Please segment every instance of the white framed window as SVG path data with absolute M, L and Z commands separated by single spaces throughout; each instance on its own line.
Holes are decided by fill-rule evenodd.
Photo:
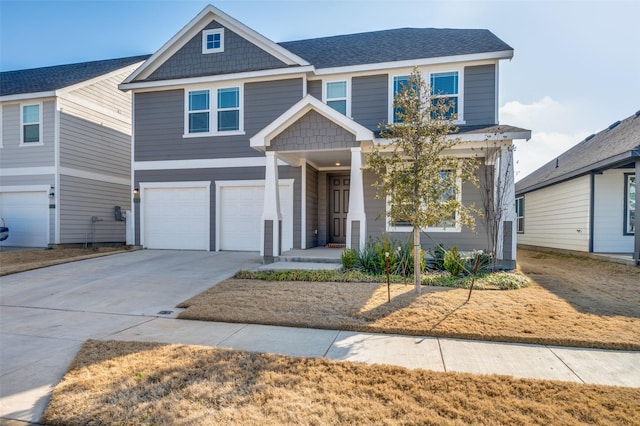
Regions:
M 455 114 L 457 117 L 459 113 L 459 75 L 458 71 L 452 71 L 448 72 L 430 73 L 430 85 L 434 97 L 433 102 L 436 103 L 439 98 L 447 98 L 447 100 L 453 102 L 453 108 L 450 108 L 447 113 L 448 118 Z
M 218 28 L 216 29 L 204 30 L 202 33 L 202 54 L 216 53 L 220 53 L 224 52 L 224 28 Z
M 41 144 L 43 143 L 42 128 L 42 103 L 36 103 L 34 104 L 23 104 L 20 106 L 21 112 L 21 139 L 20 141 L 21 145 Z
M 228 87 L 215 87 L 194 89 L 185 91 L 185 122 L 184 137 L 218 136 L 225 135 L 239 135 L 244 134 L 243 125 L 243 108 L 242 104 L 243 94 L 242 86 L 230 86 Z
M 389 121 L 393 123 L 400 123 L 402 120 L 397 117 L 397 113 L 401 110 L 398 108 L 393 107 L 394 100 L 397 94 L 404 88 L 408 87 L 409 75 L 403 75 L 401 76 L 394 76 L 392 80 L 392 89 L 390 101 L 391 103 L 391 116 Z
M 515 201 L 516 204 L 515 207 L 517 222 L 517 233 L 522 234 L 524 233 L 524 197 L 518 197 Z
M 340 81 L 332 81 L 324 83 L 323 92 L 324 102 L 329 106 L 344 115 L 349 116 L 351 115 L 349 97 L 349 84 L 348 80 L 344 80 Z
M 457 213 L 445 220 L 440 226 L 433 226 L 422 228 L 422 231 L 427 232 L 461 232 L 461 227 Z M 411 222 L 407 221 L 397 221 L 392 224 L 388 215 L 386 217 L 386 232 L 413 232 L 413 226 Z M 456 181 L 456 189 L 455 194 L 451 193 L 443 196 L 443 199 L 449 199 L 449 197 L 455 196 L 457 201 L 461 202 L 462 188 L 462 181 L 458 178 Z M 440 172 L 443 180 L 445 176 L 455 172 L 444 170 Z M 389 212 L 390 206 L 390 200 L 388 197 L 387 200 L 386 210 Z
M 625 174 L 625 194 L 624 198 L 625 206 L 624 229 L 624 235 L 635 235 L 636 201 L 637 177 L 633 174 Z

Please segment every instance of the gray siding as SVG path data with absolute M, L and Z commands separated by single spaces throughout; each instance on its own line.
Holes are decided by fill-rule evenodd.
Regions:
M 352 99 L 351 106 L 353 119 L 365 127 L 372 130 L 377 130 L 379 124 L 387 120 L 388 110 L 388 75 L 380 75 L 361 77 L 354 77 L 352 80 Z
M 316 232 L 318 229 L 318 171 L 307 163 L 306 170 L 306 247 L 309 248 L 318 246 L 318 236 Z
M 270 149 L 276 151 L 317 150 L 339 148 L 347 148 L 359 146 L 359 143 L 355 141 L 355 136 L 341 127 L 314 111 L 310 111 L 272 140 Z
M 386 232 L 385 199 L 376 199 L 376 190 L 371 186 L 375 178 L 374 174 L 370 172 L 364 172 L 364 192 L 367 223 L 367 237 L 379 238 L 384 234 L 391 239 L 404 242 L 412 240 L 412 233 Z M 465 227 L 459 232 L 429 232 L 427 237 L 423 232 L 421 236 L 421 243 L 425 249 L 431 248 L 440 243 L 450 247 L 455 244 L 461 250 L 488 249 L 488 244 L 484 225 L 481 219 L 476 218 L 476 225 L 475 232 Z M 467 182 L 462 189 L 462 203 L 468 205 L 482 206 L 479 190 Z M 479 179 L 483 174 L 479 169 L 478 174 Z
M 144 171 L 135 172 L 135 186 L 139 186 L 140 182 L 161 182 L 184 181 L 211 181 L 210 208 L 210 249 L 215 250 L 215 214 L 216 210 L 215 189 L 215 180 L 263 180 L 265 176 L 265 167 L 252 167 L 250 168 L 191 169 Z M 301 234 L 301 167 L 280 166 L 278 170 L 279 179 L 294 179 L 293 220 L 293 248 L 300 248 Z M 136 231 L 135 242 L 140 243 L 140 216 L 139 205 L 136 203 L 135 223 Z
M 87 241 L 125 243 L 125 221 L 114 221 L 114 206 L 119 205 L 123 211 L 130 209 L 130 189 L 128 185 L 122 185 L 93 180 L 61 175 L 60 180 L 59 199 L 57 207 L 60 211 L 60 243 L 83 243 Z M 95 228 L 92 223 L 92 216 L 100 216 L 103 220 L 95 223 Z M 95 229 L 95 238 L 93 233 Z
M 258 83 L 249 83 L 244 85 L 244 119 L 245 135 L 183 138 L 184 128 L 184 90 L 174 90 L 135 94 L 135 161 L 179 160 L 192 159 L 254 157 L 264 155 L 250 147 L 249 138 L 265 127 L 302 98 L 302 79 L 288 79 Z
M 496 116 L 496 72 L 495 65 L 486 65 L 465 67 L 464 72 L 464 120 L 467 125 L 486 124 L 495 124 L 497 121 Z
M 319 100 L 322 100 L 322 81 L 320 80 L 315 80 L 313 81 L 308 81 L 307 85 L 307 89 L 308 93 L 309 94 L 313 96 Z
M 159 68 L 150 75 L 146 80 L 158 80 L 184 78 L 269 69 L 286 67 L 287 65 L 260 48 L 213 20 L 205 29 L 211 29 L 224 28 L 224 52 L 206 54 L 202 54 L 202 33 L 199 32 Z
M 55 186 L 55 174 L 46 174 L 44 175 L 32 175 L 10 176 L 3 176 L 0 180 L 0 186 L 11 186 L 34 185 L 42 185 Z
M 55 138 L 55 101 L 44 101 L 42 104 L 42 130 L 43 138 L 42 145 L 38 144 L 20 146 L 20 141 L 22 129 L 20 123 L 20 113 L 21 103 L 7 104 L 2 104 L 2 145 L 0 159 L 0 168 L 5 169 L 16 167 L 39 167 L 54 166 Z M 29 104 L 37 102 L 26 101 L 22 104 Z

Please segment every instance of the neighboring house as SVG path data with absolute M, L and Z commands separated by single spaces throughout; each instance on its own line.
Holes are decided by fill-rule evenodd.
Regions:
M 513 166 L 512 140 L 530 138 L 530 131 L 498 124 L 498 68 L 500 60 L 513 58 L 513 49 L 487 30 L 423 29 L 408 28 L 279 43 L 275 43 L 212 6 L 208 6 L 120 85 L 134 94 L 133 156 L 135 228 L 136 242 L 148 248 L 259 251 L 268 262 L 289 249 L 341 244 L 357 249 L 369 238 L 383 235 L 405 242 L 410 236 L 411 227 L 391 226 L 385 218 L 385 200 L 376 198 L 372 183 L 376 176 L 361 170 L 374 143 L 389 143 L 378 137 L 378 124 L 394 120 L 392 104 L 395 91 L 417 65 L 432 85 L 455 101 L 462 142 L 455 152 L 461 156 L 483 155 L 482 167 Z M 430 229 L 424 246 L 457 244 L 461 250 L 483 249 L 489 246 L 480 220 L 476 232 L 458 226 Z M 515 260 L 515 232 L 514 189 L 511 183 L 504 248 L 499 257 Z M 462 201 L 480 203 L 480 194 L 471 184 L 462 187 Z
M 5 72 L 0 73 L 0 213 L 10 230 L 10 237 L 0 244 L 8 246 L 46 247 L 50 245 L 125 241 L 125 223 L 115 218 L 115 205 L 123 211 L 130 209 L 131 195 L 131 95 L 118 90 L 118 84 L 149 56 L 125 58 Z
M 640 225 L 640 220 L 636 212 L 636 199 L 637 177 L 640 173 L 640 111 L 623 120 L 615 122 L 606 129 L 586 139 L 529 175 L 516 184 L 518 219 L 518 245 L 525 247 L 538 247 L 595 253 L 616 253 L 633 254 L 634 261 L 639 265 L 640 235 L 637 231 Z

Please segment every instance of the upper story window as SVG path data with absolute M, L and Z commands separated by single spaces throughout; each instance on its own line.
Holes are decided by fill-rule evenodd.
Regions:
M 242 88 L 238 86 L 195 90 L 186 92 L 186 99 L 185 136 L 209 136 L 239 134 L 243 134 Z
M 202 52 L 203 54 L 224 52 L 224 28 L 220 28 L 216 29 L 212 29 L 203 31 L 202 36 Z
M 430 85 L 434 96 L 437 97 L 432 101 L 436 103 L 438 98 L 446 97 L 448 101 L 453 101 L 453 107 L 448 110 L 447 117 L 450 118 L 453 114 L 458 115 L 458 106 L 459 102 L 458 97 L 459 93 L 458 86 L 458 74 L 457 70 L 452 72 L 434 73 L 430 74 Z
M 42 111 L 41 104 L 21 105 L 21 144 L 36 143 L 42 143 Z
M 393 106 L 394 100 L 398 93 L 402 92 L 402 89 L 408 87 L 409 76 L 393 76 L 393 96 L 391 100 Z M 402 110 L 399 108 L 395 108 L 395 106 L 392 110 L 392 123 L 399 123 L 403 121 L 398 117 L 398 113 Z
M 517 233 L 524 233 L 524 197 L 520 197 L 515 200 L 516 204 L 515 206 L 517 221 Z
M 635 175 L 629 174 L 625 174 L 625 214 L 624 233 L 628 235 L 635 234 L 636 203 L 636 193 L 637 186 L 636 184 L 637 180 Z
M 325 88 L 325 101 L 328 106 L 345 115 L 349 116 L 350 114 L 348 102 L 348 86 L 347 81 L 337 81 L 335 82 L 327 82 Z

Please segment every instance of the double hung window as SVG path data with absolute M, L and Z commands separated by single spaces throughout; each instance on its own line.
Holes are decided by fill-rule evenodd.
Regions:
M 242 132 L 242 92 L 240 87 L 219 87 L 221 88 L 195 90 L 187 92 L 187 107 L 185 129 L 185 134 L 193 136 L 211 136 L 229 134 L 237 134 Z
M 22 105 L 21 110 L 21 141 L 23 144 L 34 143 L 42 143 L 41 108 L 41 104 L 32 104 L 30 105 Z
M 515 206 L 517 221 L 517 233 L 521 233 L 520 234 L 524 233 L 524 197 L 520 197 L 515 200 L 516 204 Z
M 625 174 L 625 202 L 624 233 L 628 235 L 635 234 L 636 202 L 637 176 L 630 174 Z
M 393 97 L 391 101 L 392 105 L 396 97 L 403 89 L 408 87 L 409 76 L 395 76 L 393 79 Z M 393 113 L 392 122 L 395 123 L 401 123 L 402 119 L 398 117 L 398 113 L 400 113 L 403 111 L 399 108 L 392 107 L 392 115 Z
M 458 106 L 459 102 L 458 97 L 459 93 L 458 80 L 458 74 L 457 70 L 452 72 L 434 73 L 430 74 L 430 84 L 432 92 L 434 96 L 433 103 L 437 103 L 439 98 L 446 98 L 447 102 L 452 102 L 453 106 L 446 112 L 447 118 L 451 118 L 454 114 L 458 116 Z
M 347 81 L 339 81 L 335 82 L 330 82 L 326 83 L 326 87 L 325 98 L 326 104 L 337 111 L 345 115 L 349 115 L 348 112 L 348 94 Z

